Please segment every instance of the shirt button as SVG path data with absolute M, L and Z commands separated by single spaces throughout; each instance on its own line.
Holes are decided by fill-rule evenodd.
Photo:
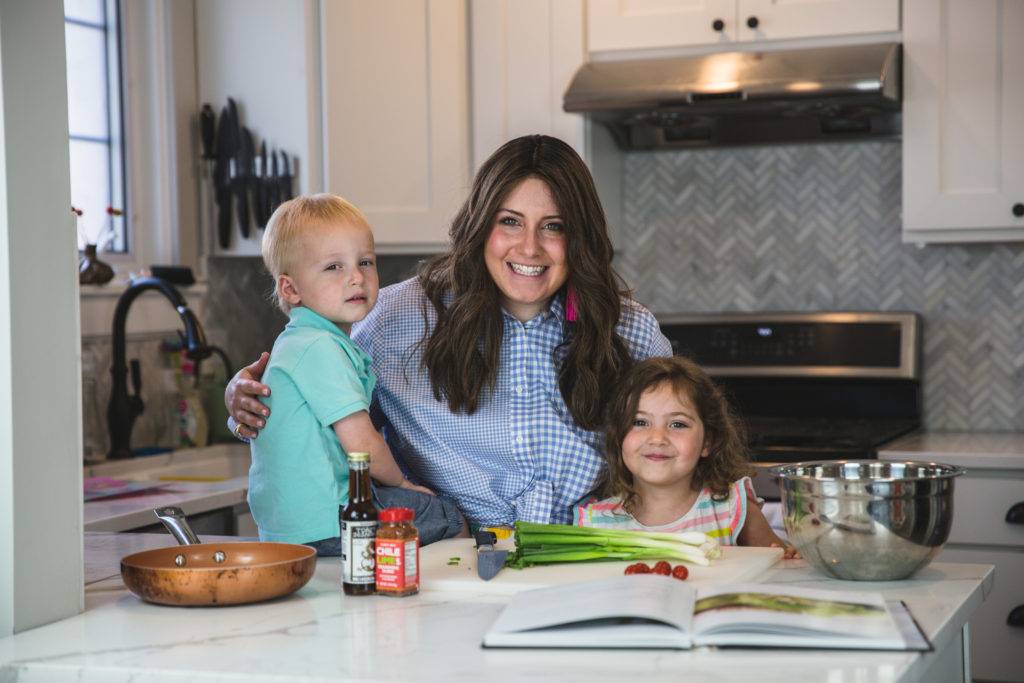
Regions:
M 516 442 L 521 445 L 524 441 L 524 439 L 522 435 L 518 435 L 516 438 Z
M 516 393 L 518 394 L 522 394 L 524 390 L 523 389 L 522 385 L 517 385 L 515 389 Z

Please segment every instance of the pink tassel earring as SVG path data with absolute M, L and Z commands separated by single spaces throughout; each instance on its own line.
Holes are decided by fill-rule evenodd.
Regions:
M 578 315 L 578 308 L 579 306 L 576 291 L 572 284 L 569 284 L 567 288 L 565 311 L 565 317 L 568 322 L 576 322 Z

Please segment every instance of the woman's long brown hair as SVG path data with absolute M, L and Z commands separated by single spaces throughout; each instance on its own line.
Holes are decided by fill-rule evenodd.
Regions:
M 672 387 L 677 396 L 687 396 L 696 410 L 704 429 L 704 445 L 709 454 L 699 459 L 691 483 L 694 490 L 710 489 L 713 497 L 717 499 L 727 498 L 731 484 L 744 476 L 752 475 L 742 426 L 722 391 L 701 367 L 687 358 L 676 356 L 669 358 L 651 358 L 638 363 L 617 387 L 608 409 L 608 427 L 606 433 L 606 452 L 607 468 L 602 488 L 602 495 L 619 497 L 625 510 L 631 514 L 636 513 L 638 498 L 632 473 L 626 468 L 622 455 L 622 441 L 634 425 L 641 394 L 664 384 Z
M 514 139 L 497 150 L 479 169 L 468 198 L 454 218 L 450 231 L 450 250 L 423 264 L 418 277 L 437 315 L 437 323 L 423 342 L 423 364 L 428 372 L 436 399 L 446 401 L 453 412 L 473 413 L 497 383 L 503 322 L 498 289 L 485 266 L 484 249 L 502 200 L 522 181 L 535 177 L 546 183 L 553 195 L 564 225 L 569 277 L 567 283 L 575 288 L 579 302 L 576 322 L 565 322 L 563 343 L 558 347 L 560 392 L 577 426 L 594 431 L 603 425 L 602 395 L 632 363 L 627 346 L 614 329 L 621 315 L 621 298 L 630 295 L 612 265 L 613 252 L 603 211 L 590 172 L 576 152 L 563 141 L 548 136 L 534 135 Z

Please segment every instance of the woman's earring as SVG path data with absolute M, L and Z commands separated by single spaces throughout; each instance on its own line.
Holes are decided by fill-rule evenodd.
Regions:
M 565 317 L 568 322 L 576 322 L 578 315 L 578 299 L 575 288 L 571 283 L 567 287 L 565 310 Z

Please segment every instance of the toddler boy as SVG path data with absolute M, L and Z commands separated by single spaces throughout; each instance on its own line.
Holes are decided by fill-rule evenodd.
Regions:
M 348 494 L 347 452 L 370 452 L 370 476 L 384 486 L 374 490 L 377 507 L 401 506 L 414 508 L 424 543 L 457 534 L 464 521 L 452 502 L 436 498 L 429 489 L 409 483 L 396 463 L 386 443 L 372 423 L 368 411 L 376 379 L 371 370 L 371 358 L 349 339 L 351 324 L 363 319 L 376 303 L 379 285 L 372 232 L 363 214 L 352 204 L 332 194 L 299 197 L 282 204 L 270 218 L 261 244 L 264 261 L 275 280 L 274 298 L 290 320 L 275 342 L 263 379 L 271 394 L 262 399 L 272 413 L 259 437 L 252 441 L 248 501 L 262 540 L 309 544 L 322 555 L 340 555 L 339 507 L 346 505 Z

